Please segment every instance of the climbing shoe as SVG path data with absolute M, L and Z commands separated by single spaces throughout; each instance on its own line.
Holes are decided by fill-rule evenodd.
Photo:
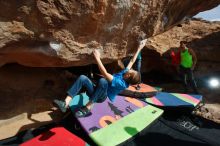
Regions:
M 61 110 L 61 112 L 65 113 L 67 110 L 66 103 L 60 100 L 55 99 L 53 102 L 54 106 Z
M 85 106 L 81 107 L 75 114 L 75 118 L 76 116 L 77 118 L 90 116 L 92 114 L 90 110 Z

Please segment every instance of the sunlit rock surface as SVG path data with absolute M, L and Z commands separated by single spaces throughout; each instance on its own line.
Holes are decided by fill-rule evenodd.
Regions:
M 170 51 L 173 50 L 177 52 L 181 41 L 186 41 L 188 47 L 193 49 L 197 55 L 198 61 L 196 69 L 200 71 L 201 73 L 206 72 L 213 72 L 220 71 L 219 65 L 220 61 L 220 26 L 220 22 L 210 22 L 202 20 L 194 19 L 185 22 L 179 25 L 174 27 L 168 31 L 154 37 L 150 38 L 147 47 L 153 51 L 154 51 L 154 55 L 157 55 L 156 58 L 158 61 L 154 61 L 154 65 L 158 69 L 158 64 L 162 70 L 164 66 L 164 71 L 167 70 L 166 65 L 169 65 L 171 62 L 170 55 Z M 143 50 L 143 55 L 146 60 L 151 59 L 156 57 L 152 57 L 150 53 Z M 144 69 L 150 68 L 149 63 L 145 65 Z M 163 64 L 158 59 L 164 59 L 162 58 L 166 58 Z M 153 62 L 151 61 L 144 61 L 147 62 Z M 159 64 L 156 62 L 160 62 Z
M 117 59 L 122 58 L 135 51 L 138 38 L 144 34 L 148 37 L 161 33 L 179 23 L 183 20 L 196 14 L 201 11 L 207 10 L 217 6 L 220 2 L 219 0 L 211 0 L 207 1 L 201 0 L 187 0 L 183 1 L 177 0 L 93 0 L 22 0 L 18 1 L 10 0 L 5 1 L 1 0 L 0 5 L 0 65 L 16 62 L 25 66 L 38 67 L 52 67 L 75 66 L 90 64 L 94 62 L 91 53 L 93 49 L 100 49 L 103 61 L 107 63 Z

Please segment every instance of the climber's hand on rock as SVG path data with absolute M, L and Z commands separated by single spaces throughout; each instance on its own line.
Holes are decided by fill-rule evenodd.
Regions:
M 146 44 L 147 40 L 148 39 L 145 39 L 139 42 L 139 46 L 138 49 L 142 50 Z
M 96 48 L 93 52 L 94 57 L 98 59 L 99 57 L 100 59 L 100 53 Z

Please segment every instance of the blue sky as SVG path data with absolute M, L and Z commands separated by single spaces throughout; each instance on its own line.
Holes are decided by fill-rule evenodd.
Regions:
M 220 21 L 220 5 L 218 5 L 218 6 L 212 9 L 207 11 L 201 12 L 195 16 L 193 17 L 201 18 L 206 19 L 204 20 L 215 21 Z

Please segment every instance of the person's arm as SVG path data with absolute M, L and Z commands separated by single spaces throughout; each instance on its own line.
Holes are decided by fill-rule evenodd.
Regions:
M 193 62 L 192 69 L 194 69 L 197 62 L 197 58 L 195 52 L 191 49 L 189 49 L 189 51 L 192 56 Z
M 93 53 L 94 56 L 99 69 L 101 73 L 104 77 L 106 79 L 110 82 L 113 80 L 113 76 L 107 72 L 107 71 L 101 61 L 100 56 L 100 52 L 98 50 L 94 50 Z
M 125 69 L 125 67 L 122 61 L 123 60 L 118 60 L 118 65 L 121 69 Z
M 136 52 L 128 64 L 126 68 L 128 69 L 132 69 L 131 68 L 135 62 L 137 58 L 137 57 L 140 52 L 144 47 L 146 45 L 147 39 L 143 40 L 140 42 L 140 43 Z

